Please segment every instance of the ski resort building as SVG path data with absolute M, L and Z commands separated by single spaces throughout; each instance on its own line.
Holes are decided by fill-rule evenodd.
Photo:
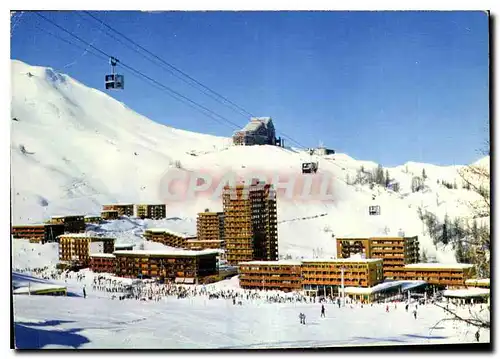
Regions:
M 90 253 L 90 269 L 94 272 L 115 273 L 115 268 L 116 258 L 114 254 L 108 253 Z
M 490 288 L 490 278 L 485 278 L 481 279 L 469 279 L 465 280 L 465 283 L 466 287 L 471 288 Z
M 121 216 L 126 216 L 130 217 L 134 216 L 134 205 L 132 204 L 109 204 L 107 205 L 103 205 L 103 211 L 107 211 L 112 210 L 118 211 L 118 215 Z
M 277 139 L 275 129 L 271 117 L 253 117 L 247 125 L 241 130 L 236 132 L 233 136 L 233 144 L 236 145 L 250 146 L 255 145 L 276 145 L 283 146 L 283 142 L 281 139 Z
M 198 213 L 197 222 L 197 237 L 199 241 L 224 241 L 224 212 L 211 212 L 205 209 L 205 212 Z
M 379 258 L 383 259 L 384 275 L 387 278 L 395 278 L 395 270 L 403 268 L 406 264 L 417 263 L 419 260 L 419 247 L 418 236 L 412 237 L 382 237 L 360 238 L 336 238 L 337 254 L 338 258 L 348 258 L 354 255 L 360 255 L 365 258 Z
M 197 236 L 186 233 L 181 233 L 173 231 L 163 228 L 153 228 L 145 230 L 144 234 L 144 238 L 151 241 L 161 243 L 167 246 L 179 248 L 187 248 L 187 240 L 195 240 Z
M 81 233 L 85 232 L 85 220 L 83 215 L 72 215 L 68 216 L 52 216 L 50 222 L 52 224 L 64 224 L 64 233 Z
M 339 288 L 342 284 L 342 272 L 345 286 L 370 287 L 382 282 L 384 278 L 383 273 L 383 264 L 382 259 L 346 258 L 348 259 L 310 259 L 302 261 L 302 284 L 305 291 L 314 291 L 323 290 L 325 294 L 338 292 Z
M 239 274 L 240 287 L 246 289 L 280 290 L 285 292 L 296 291 L 300 291 L 302 287 L 301 268 L 302 263 L 299 261 L 281 260 L 279 261 L 260 261 L 240 262 L 238 270 Z
M 227 261 L 232 265 L 255 260 L 265 260 L 274 261 L 278 259 L 277 213 L 275 193 L 271 184 L 259 184 L 245 185 L 241 184 L 234 187 L 225 186 L 223 193 L 224 223 L 224 237 Z
M 458 289 L 467 287 L 466 281 L 474 276 L 474 269 L 472 264 L 456 263 L 447 264 L 437 263 L 416 263 L 406 265 L 402 268 L 394 269 L 394 275 L 395 279 L 404 280 L 424 280 L 429 284 L 447 288 L 450 289 Z
M 58 236 L 64 234 L 64 224 L 34 224 L 32 225 L 18 225 L 12 226 L 12 234 L 13 238 L 20 238 L 29 239 L 30 242 L 35 243 L 39 243 L 56 242 Z
M 102 219 L 102 217 L 101 216 L 93 215 L 88 215 L 84 217 L 85 224 L 86 223 L 97 224 L 101 223 Z
M 132 278 L 141 277 L 162 277 L 180 283 L 193 284 L 198 283 L 200 279 L 217 274 L 217 259 L 218 251 L 209 250 L 201 251 L 171 250 L 134 250 L 130 251 L 115 251 L 114 254 L 116 258 L 116 275 Z
M 101 218 L 104 220 L 115 220 L 119 218 L 119 212 L 116 210 L 103 210 L 101 213 Z
M 186 241 L 186 249 L 191 250 L 215 249 L 222 249 L 223 243 L 223 241 L 219 240 L 205 240 L 193 239 L 189 239 L 187 240 Z
M 136 216 L 143 219 L 145 218 L 154 219 L 162 219 L 166 218 L 166 205 L 164 204 L 136 204 L 135 206 L 136 212 Z
M 114 249 L 114 244 L 115 238 L 102 237 L 98 236 L 92 236 L 85 233 L 79 234 L 65 234 L 58 237 L 59 241 L 59 257 L 60 261 L 69 262 L 84 266 L 89 265 L 90 263 L 90 255 L 97 253 L 113 253 Z

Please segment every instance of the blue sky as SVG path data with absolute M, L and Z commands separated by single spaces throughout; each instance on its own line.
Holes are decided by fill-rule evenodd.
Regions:
M 388 167 L 414 161 L 446 165 L 470 163 L 483 156 L 479 152 L 489 135 L 488 16 L 481 12 L 169 12 L 157 13 L 135 12 L 93 12 L 96 16 L 141 45 L 257 116 L 272 116 L 276 128 L 308 147 L 317 146 L 320 140 L 327 146 L 358 159 L 373 160 Z M 35 65 L 48 66 L 68 74 L 88 86 L 103 89 L 104 74 L 110 71 L 108 63 L 41 32 L 38 26 L 71 40 L 77 41 L 32 13 L 24 13 L 15 28 L 11 41 L 11 57 Z M 45 12 L 45 16 L 135 68 L 242 126 L 247 122 L 247 118 L 212 100 L 108 36 L 100 24 L 81 12 Z M 155 121 L 178 128 L 229 137 L 235 129 L 216 122 L 146 83 L 124 72 L 126 76 L 126 91 L 108 93 L 129 107 Z

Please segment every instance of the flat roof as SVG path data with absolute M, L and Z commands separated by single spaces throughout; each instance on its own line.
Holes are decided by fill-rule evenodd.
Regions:
M 115 255 L 110 253 L 90 253 L 90 257 L 100 257 L 111 258 L 115 258 Z
M 100 235 L 96 235 L 85 233 L 70 233 L 66 234 L 63 234 L 58 236 L 58 237 L 62 237 L 81 238 L 93 238 L 105 240 L 114 240 L 117 238 L 98 236 Z
M 113 254 L 118 255 L 132 255 L 143 256 L 169 256 L 176 257 L 174 256 L 185 257 L 193 257 L 206 255 L 219 254 L 219 250 L 203 250 L 199 251 L 185 250 L 180 249 L 176 250 L 161 249 L 159 250 L 122 250 L 114 251 Z
M 130 206 L 132 205 L 133 207 L 133 203 L 116 203 L 112 204 L 103 204 L 103 206 L 116 206 L 114 205 L 119 206 Z
M 85 215 L 85 218 L 89 218 L 100 217 L 100 215 L 98 214 L 94 215 Z
M 116 210 L 102 210 L 101 213 L 106 212 L 119 212 Z
M 365 263 L 378 262 L 382 262 L 382 258 L 348 258 L 326 259 L 321 259 L 317 258 L 319 259 L 303 259 L 302 262 L 305 263 L 316 263 L 314 262 L 321 263 Z
M 133 247 L 136 245 L 134 244 L 126 244 L 120 243 L 122 244 L 117 244 L 115 243 L 114 247 L 117 248 L 126 248 Z
M 238 266 L 245 265 L 271 265 L 269 266 L 276 265 L 292 265 L 299 266 L 303 263 L 301 261 L 293 260 L 279 260 L 277 261 L 256 261 L 240 262 L 239 261 Z
M 33 293 L 34 295 L 37 291 L 48 290 L 66 290 L 66 288 L 67 287 L 54 284 L 38 283 L 32 283 L 28 286 L 24 286 L 17 288 L 13 290 L 13 294 L 29 294 L 29 292 Z
M 465 280 L 465 284 L 485 284 L 490 285 L 490 278 L 484 278 L 482 279 L 469 279 Z
M 410 269 L 461 269 L 472 268 L 473 266 L 472 264 L 460 263 L 415 263 L 413 264 L 409 264 L 405 265 L 405 268 Z
M 443 296 L 448 297 L 455 297 L 466 298 L 484 296 L 489 296 L 490 294 L 490 289 L 480 288 L 471 288 L 467 289 L 447 290 L 443 291 Z
M 403 287 L 406 289 L 416 287 L 427 283 L 424 281 L 406 281 L 402 280 L 400 281 L 396 281 L 384 282 L 376 285 L 372 287 L 346 287 L 344 291 L 348 294 L 370 294 L 380 292 L 392 288 Z
M 162 203 L 139 203 L 135 205 L 139 206 L 166 206 L 166 204 Z

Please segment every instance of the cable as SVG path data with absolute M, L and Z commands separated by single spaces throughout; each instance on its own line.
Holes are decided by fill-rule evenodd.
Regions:
M 102 24 L 112 31 L 116 33 L 124 38 L 139 48 L 155 58 L 173 70 L 176 71 L 189 79 L 198 85 L 207 90 L 219 98 L 232 105 L 238 109 L 251 117 L 255 117 L 251 113 L 240 106 L 231 101 L 217 92 L 211 89 L 207 86 L 203 84 L 186 73 L 173 65 L 169 63 L 137 43 L 132 40 L 122 33 L 115 29 L 110 26 L 100 19 L 93 15 L 88 11 L 84 11 L 86 14 Z
M 172 69 L 180 73 L 200 86 L 208 90 L 212 93 L 226 101 L 245 113 L 251 117 L 255 117 L 250 112 L 239 106 L 218 93 L 212 90 L 178 68 L 164 60 L 150 51 L 146 49 L 129 38 L 125 35 L 104 22 L 104 21 L 95 16 L 88 11 L 82 11 L 87 15 L 91 17 L 102 25 L 103 25 L 115 33 L 121 36 L 134 45 L 155 58 Z M 140 53 L 136 48 L 133 48 L 125 44 L 114 36 L 108 32 L 109 36 L 128 47 L 145 58 L 154 63 L 154 61 Z M 301 147 L 307 148 L 301 144 L 297 141 L 283 132 L 279 131 L 282 136 Z M 171 73 L 171 74 L 194 87 L 194 85 L 183 78 L 177 75 L 172 71 L 168 69 L 164 66 L 160 66 L 163 68 Z M 218 99 L 210 95 L 204 91 L 201 91 L 205 94 L 209 96 L 217 101 L 221 103 Z
M 178 97 L 182 98 L 192 104 L 199 107 L 205 111 L 218 117 L 230 124 L 236 128 L 239 128 L 239 126 L 223 116 L 201 105 L 187 97 L 148 76 L 132 67 L 120 61 L 120 63 L 123 67 L 128 69 L 136 74 L 141 76 L 145 78 L 166 90 L 178 96 L 179 97 L 172 96 L 173 97 L 178 100 Z M 73 37 L 90 47 L 94 49 L 107 58 L 111 58 L 112 56 L 86 41 L 49 19 L 37 12 L 35 14 L 47 21 L 68 34 Z M 202 113 L 206 115 L 203 111 Z
M 240 126 L 221 115 L 196 102 L 163 84 L 128 65 L 122 62 L 120 62 L 123 67 L 136 74 L 145 78 L 151 82 L 167 91 L 169 95 L 182 102 L 179 98 L 181 98 L 193 105 L 198 107 L 189 106 L 196 109 L 200 112 L 209 117 L 215 120 L 217 119 L 212 116 L 208 116 L 207 112 L 218 117 L 238 130 Z M 245 112 L 252 116 L 252 114 L 238 106 L 199 82 L 167 62 L 153 54 L 124 35 L 113 29 L 102 21 L 98 19 L 87 11 L 83 11 L 87 14 L 101 23 L 108 28 L 124 37 L 126 39 L 153 56 L 170 67 L 181 73 L 185 76 L 222 98 L 231 103 Z M 34 13 L 42 18 L 73 37 L 99 52 L 107 58 L 110 58 L 111 56 L 93 45 L 87 42 L 61 26 L 37 12 Z M 299 146 L 299 148 L 307 148 L 286 134 L 280 131 L 281 135 Z M 203 111 L 199 111 L 200 107 Z M 173 94 L 179 97 L 177 97 L 173 96 Z
M 242 111 L 230 106 L 226 103 L 202 88 L 196 86 L 196 84 L 187 80 L 183 77 L 173 71 L 162 63 L 158 63 L 158 62 L 148 57 L 143 53 L 137 50 L 137 48 L 130 45 L 130 44 L 123 41 L 117 37 L 113 35 L 110 31 L 106 31 L 107 35 L 135 52 L 149 61 L 165 70 L 175 77 L 179 79 L 194 88 L 221 104 L 229 108 L 242 116 L 247 117 Z M 101 26 L 111 27 L 95 17 L 88 13 L 87 14 L 97 21 L 101 22 Z M 83 17 L 80 13 L 76 13 L 81 17 L 87 21 L 89 21 L 88 19 Z

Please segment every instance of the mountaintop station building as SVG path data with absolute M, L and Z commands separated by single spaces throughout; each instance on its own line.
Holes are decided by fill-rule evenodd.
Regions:
M 281 138 L 277 139 L 275 129 L 271 117 L 252 117 L 249 123 L 241 130 L 236 132 L 233 137 L 233 144 L 236 145 L 250 146 L 255 145 L 272 145 L 283 146 L 283 141 Z

